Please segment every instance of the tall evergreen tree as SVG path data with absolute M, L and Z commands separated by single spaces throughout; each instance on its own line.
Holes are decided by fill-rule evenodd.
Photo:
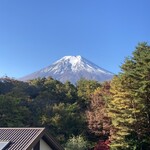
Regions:
M 150 46 L 146 43 L 142 43 L 137 46 L 135 51 L 133 52 L 133 56 L 129 58 L 127 58 L 122 66 L 122 72 L 118 75 L 119 76 L 114 78 L 111 84 L 111 91 L 113 95 L 113 97 L 109 104 L 109 115 L 112 119 L 112 123 L 114 128 L 114 132 L 112 136 L 112 144 L 111 144 L 114 149 L 131 149 L 142 150 L 140 149 L 146 150 L 150 149 L 150 137 L 149 139 L 150 131 L 150 76 Z

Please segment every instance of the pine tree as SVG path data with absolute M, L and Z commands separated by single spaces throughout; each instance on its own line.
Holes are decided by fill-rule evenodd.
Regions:
M 109 112 L 108 114 L 112 121 L 111 140 L 111 145 L 112 149 L 121 149 L 123 146 L 125 150 L 126 149 L 130 146 L 129 145 L 128 142 L 125 141 L 125 137 L 131 133 L 129 132 L 132 132 L 131 126 L 135 120 L 133 113 L 135 111 L 131 100 L 130 95 L 123 85 L 124 82 L 126 82 L 125 77 L 124 77 L 120 75 L 119 77 L 115 76 L 111 83 L 111 88 L 112 98 L 109 103 Z
M 114 132 L 111 137 L 112 138 L 112 142 L 111 146 L 115 149 L 133 149 L 142 150 L 140 149 L 146 150 L 150 149 L 150 137 L 149 139 L 150 131 L 150 47 L 145 43 L 140 43 L 137 47 L 133 53 L 133 57 L 127 58 L 122 66 L 122 72 L 118 76 L 114 78 L 111 84 L 111 90 L 113 97 L 109 104 L 109 115 L 112 119 L 113 129 L 114 127 Z

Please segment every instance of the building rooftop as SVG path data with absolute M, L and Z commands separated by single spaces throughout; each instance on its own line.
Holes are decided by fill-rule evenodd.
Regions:
M 7 147 L 3 149 L 6 150 L 31 150 L 42 137 L 47 143 L 49 145 L 54 149 L 57 150 L 63 150 L 63 148 L 58 144 L 54 138 L 45 131 L 45 128 L 0 128 L 0 141 L 2 146 L 3 146 L 3 142 L 9 142 L 4 145 L 5 146 Z

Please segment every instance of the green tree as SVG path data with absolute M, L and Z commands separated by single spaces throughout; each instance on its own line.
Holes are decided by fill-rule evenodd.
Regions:
M 21 103 L 21 99 L 17 98 L 14 98 L 10 96 L 5 95 L 1 95 L 0 98 L 0 126 L 3 127 L 13 127 L 11 126 L 17 127 L 30 126 L 32 118 L 32 117 L 31 113 L 27 107 L 22 105 Z
M 142 43 L 137 46 L 135 51 L 133 52 L 133 56 L 126 59 L 124 63 L 121 68 L 122 68 L 122 72 L 118 76 L 114 78 L 111 84 L 111 90 L 113 97 L 109 104 L 109 116 L 111 117 L 113 126 L 114 128 L 114 132 L 111 137 L 112 137 L 112 141 L 111 146 L 115 149 L 131 149 L 142 150 L 140 149 L 146 150 L 150 149 L 150 137 L 149 139 L 150 131 L 150 76 L 150 46 L 145 43 Z
M 69 103 L 73 103 L 77 101 L 78 98 L 77 93 L 77 88 L 72 84 L 70 83 L 72 82 L 66 81 L 64 84 L 64 92 L 66 96 L 65 100 L 63 101 Z
M 101 85 L 98 81 L 92 80 L 91 80 L 82 79 L 78 81 L 77 84 L 77 93 L 79 98 L 78 103 L 79 101 L 80 107 L 84 110 L 85 110 L 89 104 L 92 91 L 93 93 L 95 89 L 99 87 L 101 87 Z
M 130 95 L 128 92 L 123 85 L 125 85 L 122 83 L 128 82 L 124 77 L 120 75 L 119 77 L 114 77 L 111 83 L 111 87 L 112 99 L 110 99 L 108 107 L 109 107 L 109 112 L 108 114 L 112 121 L 111 138 L 111 145 L 112 149 L 120 149 L 124 147 L 124 149 L 127 149 L 129 146 L 129 144 L 126 140 L 125 142 L 125 137 L 130 134 L 132 130 L 131 127 L 134 121 L 135 121 L 134 116 L 135 108 L 134 110 Z
M 67 144 L 66 142 L 65 150 L 87 150 L 88 146 L 88 142 L 80 135 L 78 136 L 73 136 L 73 137 L 68 139 Z
M 50 105 L 46 106 L 45 110 L 42 116 L 41 117 L 41 123 L 43 126 L 47 126 L 50 130 L 51 133 L 56 136 L 59 141 L 63 143 L 73 134 L 76 135 L 83 133 L 84 133 L 85 127 L 85 121 L 84 117 L 80 115 L 79 108 L 77 104 L 77 103 L 70 104 L 66 103 L 68 104 L 63 103 L 59 103 L 59 104 Z

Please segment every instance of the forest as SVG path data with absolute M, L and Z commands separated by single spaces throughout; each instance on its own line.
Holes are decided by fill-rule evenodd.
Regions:
M 126 58 L 121 66 L 121 72 L 114 76 L 113 80 L 102 83 L 92 80 L 81 79 L 74 85 L 69 82 L 62 83 L 50 77 L 48 78 L 40 78 L 24 82 L 13 79 L 8 77 L 0 78 L 0 127 L 46 127 L 49 133 L 53 135 L 61 144 L 65 150 L 110 150 L 150 150 L 150 46 L 146 43 L 139 43 L 133 52 L 131 56 Z

